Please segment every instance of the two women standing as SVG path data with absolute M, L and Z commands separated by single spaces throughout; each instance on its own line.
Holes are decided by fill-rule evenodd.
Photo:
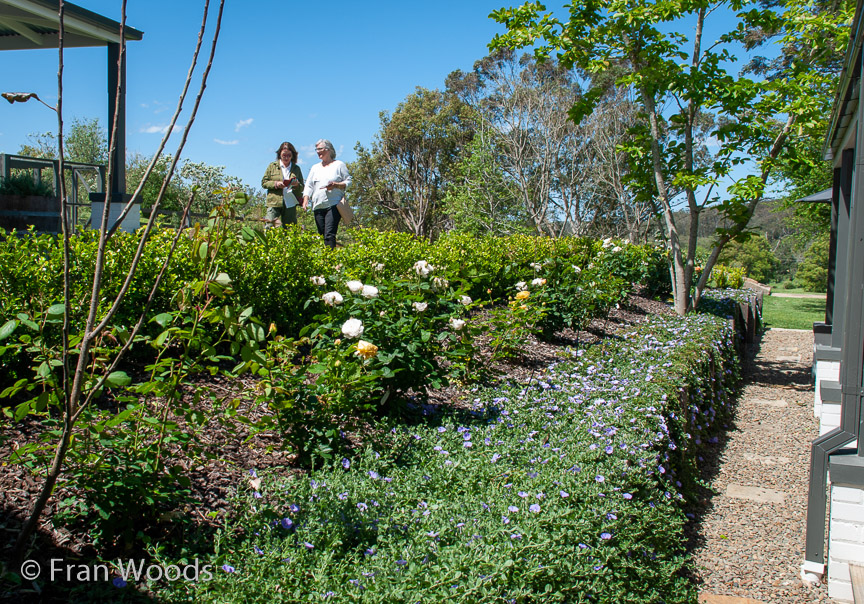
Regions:
M 277 154 L 279 160 L 270 164 L 262 180 L 262 186 L 268 190 L 267 199 L 267 218 L 268 223 L 278 220 L 283 224 L 296 224 L 296 208 L 302 195 L 302 207 L 313 211 L 317 230 L 324 238 L 325 244 L 332 248 L 336 246 L 336 235 L 341 217 L 337 205 L 344 197 L 344 191 L 352 181 L 344 162 L 336 159 L 336 152 L 332 143 L 326 139 L 321 139 L 314 146 L 320 161 L 310 168 L 305 184 L 296 161 L 298 154 L 291 143 L 286 142 L 281 145 Z

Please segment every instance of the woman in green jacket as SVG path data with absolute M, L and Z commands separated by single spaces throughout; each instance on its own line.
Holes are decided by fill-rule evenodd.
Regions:
M 301 171 L 297 163 L 297 150 L 290 142 L 284 141 L 276 151 L 277 160 L 269 164 L 262 179 L 262 187 L 267 190 L 265 224 L 265 228 L 275 225 L 297 224 L 297 206 L 302 198 L 304 183 Z

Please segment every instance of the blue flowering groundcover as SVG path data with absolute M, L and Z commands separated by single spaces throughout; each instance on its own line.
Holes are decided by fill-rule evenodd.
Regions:
M 477 392 L 471 412 L 454 413 L 419 426 L 394 425 L 384 445 L 298 478 L 270 480 L 260 467 L 261 488 L 238 495 L 233 523 L 220 532 L 210 561 L 216 570 L 211 582 L 172 584 L 160 595 L 166 599 L 228 602 L 317 601 L 368 602 L 696 602 L 696 591 L 688 576 L 684 538 L 688 497 L 693 496 L 702 447 L 722 432 L 729 420 L 739 373 L 734 330 L 729 319 L 711 314 L 691 314 L 685 317 L 654 318 L 617 338 L 571 354 L 528 384 Z

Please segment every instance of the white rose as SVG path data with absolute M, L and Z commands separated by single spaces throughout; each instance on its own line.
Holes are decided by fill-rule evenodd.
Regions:
M 541 286 L 546 284 L 546 279 L 540 278 L 536 278 L 530 282 L 534 286 Z
M 577 274 L 581 273 L 581 268 L 577 266 L 573 265 L 572 266 L 572 267 L 575 273 Z
M 422 277 L 428 276 L 434 269 L 434 267 L 424 260 L 420 260 L 414 264 L 413 268 L 418 275 Z
M 612 246 L 612 237 L 603 240 L 602 248 L 608 248 Z
M 413 308 L 418 312 L 422 312 L 426 310 L 428 306 L 429 305 L 425 302 L 414 302 L 413 304 Z
M 447 279 L 440 277 L 434 277 L 433 280 L 433 285 L 434 289 L 439 291 L 449 288 L 449 282 Z
M 334 291 L 326 293 L 322 296 L 322 299 L 326 305 L 330 306 L 334 306 L 339 305 L 343 303 L 343 297 L 339 292 Z
M 521 281 L 515 284 L 515 288 L 519 291 L 524 291 L 527 289 L 527 285 L 525 281 Z
M 465 325 L 465 321 L 461 319 L 449 318 L 449 323 L 452 329 L 458 331 L 462 329 Z
M 465 295 L 459 297 L 459 302 L 465 306 L 466 306 L 470 305 L 473 301 L 469 296 Z
M 382 271 L 384 268 L 384 264 L 380 263 L 376 263 L 373 267 L 375 271 Z
M 345 284 L 352 293 L 357 293 L 363 289 L 363 283 L 357 280 L 351 280 Z
M 354 318 L 349 318 L 343 325 L 341 329 L 342 334 L 347 337 L 354 338 L 358 337 L 363 334 L 364 328 L 361 320 Z
M 537 263 L 532 263 L 531 262 L 530 267 L 536 271 L 538 271 L 542 268 L 541 264 Z
M 361 292 L 362 296 L 369 299 L 378 297 L 379 290 L 376 287 L 369 285 L 363 285 Z
M 611 251 L 614 252 L 620 252 L 622 248 L 619 246 L 614 246 Z
M 322 276 L 313 276 L 309 278 L 313 284 L 317 286 L 321 286 L 325 285 L 325 278 Z

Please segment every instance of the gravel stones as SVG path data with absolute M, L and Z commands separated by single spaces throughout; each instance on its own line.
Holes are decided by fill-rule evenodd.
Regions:
M 830 602 L 825 584 L 812 587 L 802 582 L 799 575 L 804 551 L 811 440 L 818 436 L 818 420 L 813 417 L 811 372 L 813 336 L 811 331 L 770 329 L 764 333 L 759 343 L 752 346 L 744 363 L 744 385 L 737 407 L 733 426 L 709 478 L 714 494 L 698 522 L 693 558 L 694 573 L 700 586 L 700 602 L 721 604 L 734 602 L 799 603 Z

